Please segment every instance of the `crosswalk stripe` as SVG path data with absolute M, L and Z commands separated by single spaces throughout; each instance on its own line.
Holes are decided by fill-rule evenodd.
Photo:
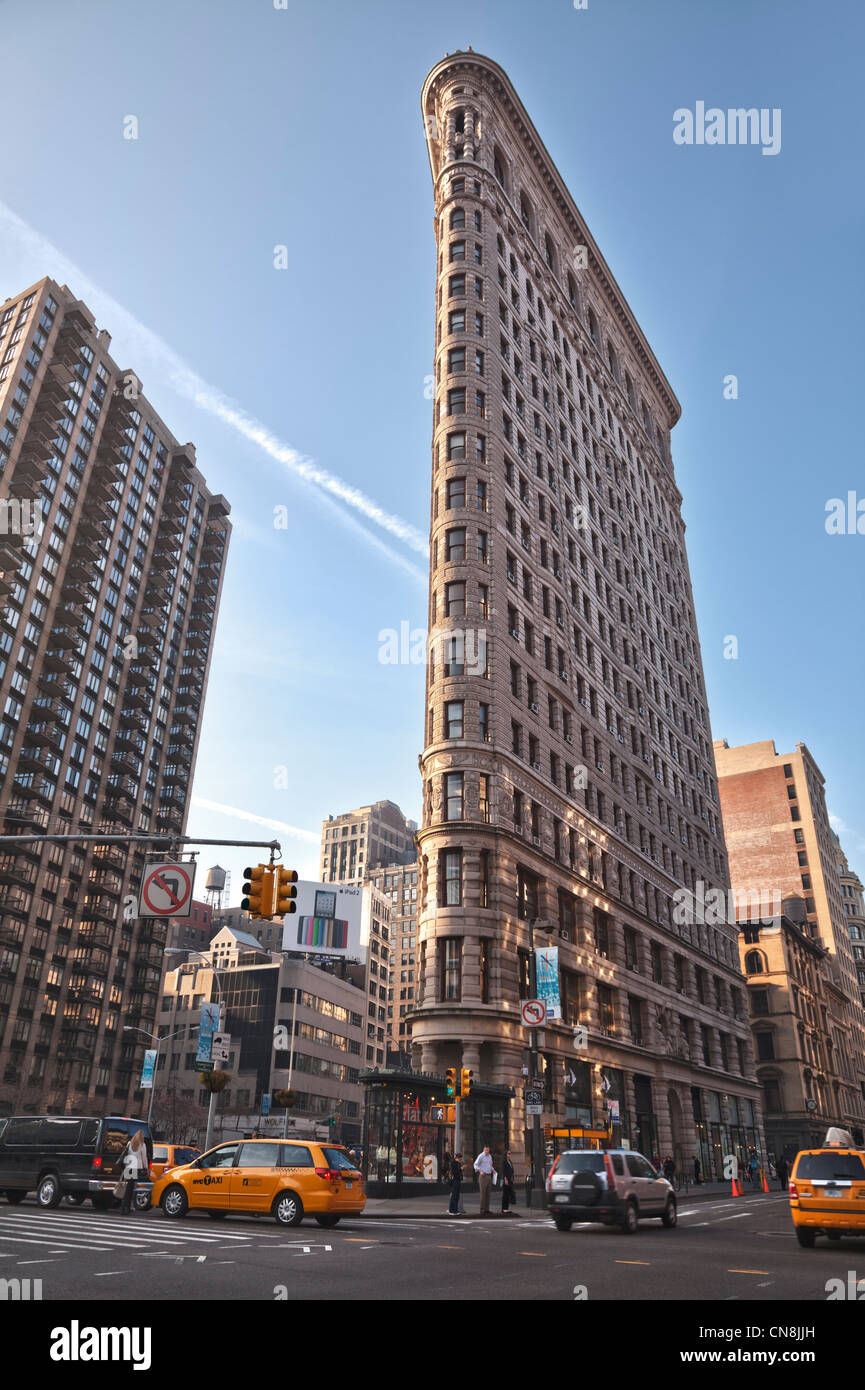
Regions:
M 22 1243 L 41 1246 L 49 1245 L 55 1247 L 55 1252 L 58 1243 L 56 1238 L 49 1241 L 44 1239 L 19 1237 L 4 1235 L 4 1243 Z M 80 1242 L 64 1242 L 63 1253 L 72 1248 L 100 1251 L 108 1251 L 115 1248 L 109 1245 L 84 1244 Z
M 198 1233 L 192 1232 L 182 1233 L 173 1229 L 166 1230 L 138 1228 L 139 1234 L 132 1235 L 128 1226 L 93 1223 L 86 1219 L 52 1216 L 45 1219 L 51 1222 L 51 1229 L 58 1231 L 57 1239 L 63 1241 L 65 1233 L 80 1234 L 84 1237 L 124 1243 L 163 1241 L 176 1242 L 203 1241 L 210 1243 L 218 1243 L 224 1240 L 235 1242 L 248 1240 L 248 1236 L 226 1232 Z M 0 1234 L 7 1229 L 35 1229 L 31 1219 L 25 1216 L 4 1215 L 0 1222 Z

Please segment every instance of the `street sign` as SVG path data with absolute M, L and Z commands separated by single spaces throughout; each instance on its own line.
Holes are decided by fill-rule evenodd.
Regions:
M 541 1000 L 525 1000 L 521 1006 L 521 1018 L 524 1025 L 528 1027 L 537 1027 L 543 1024 L 546 1018 L 546 1006 Z
M 543 1111 L 543 1091 L 536 1089 L 531 1089 L 527 1088 L 524 1093 L 526 1114 L 528 1116 L 542 1115 Z
M 147 865 L 144 872 L 138 908 L 138 915 L 160 918 L 180 917 L 185 919 L 191 915 L 195 872 L 195 864 L 191 862 L 183 863 L 166 861 Z
M 574 1028 L 574 1047 L 576 1051 L 583 1051 L 588 1049 L 588 1029 L 582 1025 L 576 1025 Z
M 228 1062 L 231 1048 L 231 1035 L 227 1033 L 218 1033 L 214 1033 L 211 1048 L 211 1059 L 218 1064 L 224 1064 Z
M 208 1071 L 212 1071 L 215 1069 L 213 1060 L 208 1059 L 206 1060 L 196 1060 L 195 1065 L 195 1069 L 200 1072 Z

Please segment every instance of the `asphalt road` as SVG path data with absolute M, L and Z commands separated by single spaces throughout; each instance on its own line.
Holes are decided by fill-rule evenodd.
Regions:
M 644 1222 L 633 1237 L 599 1226 L 578 1227 L 561 1234 L 541 1212 L 484 1221 L 371 1217 L 345 1218 L 336 1229 L 324 1230 L 310 1220 L 291 1230 L 278 1229 L 269 1219 L 230 1217 L 219 1222 L 197 1213 L 173 1222 L 158 1211 L 124 1217 L 87 1208 L 40 1212 L 30 1200 L 17 1207 L 0 1205 L 0 1279 L 41 1279 L 43 1301 L 182 1300 L 282 1301 L 325 1300 L 579 1300 L 826 1301 L 826 1281 L 865 1267 L 865 1247 L 861 1241 L 819 1242 L 813 1251 L 802 1250 L 796 1242 L 784 1194 L 680 1204 L 678 1228 L 666 1231 L 657 1220 Z M 785 1316 L 788 1322 L 801 1321 L 805 1313 Z

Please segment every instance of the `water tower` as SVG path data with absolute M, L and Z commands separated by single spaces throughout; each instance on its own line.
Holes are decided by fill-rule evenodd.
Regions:
M 230 872 L 217 865 L 208 870 L 205 881 L 205 900 L 213 910 L 223 907 L 223 897 L 227 903 L 230 884 Z

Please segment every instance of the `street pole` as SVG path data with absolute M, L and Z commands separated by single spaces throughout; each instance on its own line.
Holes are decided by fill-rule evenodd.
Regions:
M 290 1047 L 287 1090 L 291 1090 L 293 1072 L 295 1045 L 295 1029 L 297 1004 L 299 989 L 296 982 L 293 993 L 293 998 Z M 284 1139 L 288 1138 L 289 1107 L 286 1105 L 284 1120 Z
M 537 1190 L 539 1186 L 541 1141 L 541 1117 L 537 1114 L 533 1116 L 532 1139 L 532 1155 L 533 1189 Z M 531 994 L 533 999 L 537 997 L 537 970 L 534 949 L 534 928 L 536 919 L 532 918 L 529 924 L 530 964 Z M 531 1030 L 531 1071 L 530 1082 L 533 1087 L 538 1077 L 538 1029 L 534 1026 Z

